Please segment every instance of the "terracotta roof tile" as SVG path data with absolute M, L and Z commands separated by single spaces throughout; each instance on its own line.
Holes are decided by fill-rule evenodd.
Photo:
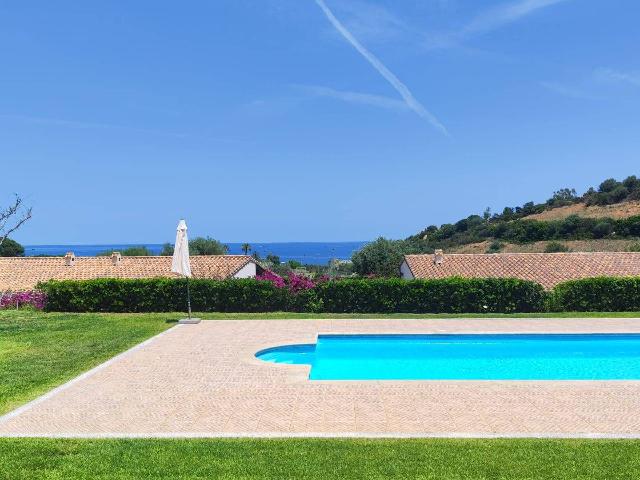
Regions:
M 454 276 L 473 278 L 517 278 L 538 282 L 546 289 L 551 289 L 557 284 L 567 280 L 603 276 L 640 276 L 640 253 L 630 252 L 577 252 L 575 253 L 523 253 L 501 254 L 445 254 L 443 264 L 435 265 L 433 255 L 405 255 L 405 260 L 415 278 L 444 278 Z
M 111 257 L 75 257 L 74 266 L 65 266 L 65 259 L 60 257 L 0 257 L 0 291 L 31 289 L 40 281 L 54 280 L 79 280 L 99 278 L 130 278 L 179 277 L 170 271 L 172 258 L 167 256 L 151 256 L 131 257 L 123 256 L 119 264 L 114 266 Z M 256 262 L 252 257 L 243 255 L 218 255 L 216 256 L 192 256 L 190 260 L 193 277 L 200 278 L 225 279 L 231 277 L 250 262 Z

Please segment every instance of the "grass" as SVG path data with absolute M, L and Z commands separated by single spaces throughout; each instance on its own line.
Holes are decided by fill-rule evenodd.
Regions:
M 359 439 L 104 439 L 100 440 L 0 438 L 0 479 L 153 479 L 168 478 L 191 479 L 328 479 L 360 478 L 401 479 L 408 478 L 441 479 L 623 479 L 640 477 L 640 440 L 456 439 L 367 440 Z M 0 414 L 31 399 L 151 336 L 169 328 L 181 314 L 74 314 L 4 311 L 0 313 Z M 276 313 L 272 314 L 202 314 L 203 318 L 438 318 L 461 317 L 450 315 L 327 315 Z M 560 316 L 639 316 L 635 313 L 564 314 Z
M 109 440 L 11 439 L 0 439 L 0 479 L 153 479 L 168 478 L 191 479 L 357 479 L 606 479 L 627 479 L 640 477 L 640 441 L 628 440 L 457 439 L 367 440 L 307 439 L 287 439 Z
M 126 315 L 70 314 L 10 310 L 0 312 L 0 415 L 97 365 L 119 353 L 168 328 L 173 324 L 167 320 L 179 317 L 169 314 Z

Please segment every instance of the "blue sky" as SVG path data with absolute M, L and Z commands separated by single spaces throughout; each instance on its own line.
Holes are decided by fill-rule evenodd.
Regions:
M 186 216 L 192 235 L 211 235 L 224 241 L 331 241 L 405 237 L 428 225 L 448 222 L 485 209 L 545 200 L 553 190 L 567 186 L 583 190 L 605 178 L 639 174 L 640 115 L 639 2 L 632 0 L 263 0 L 59 2 L 7 1 L 0 6 L 0 158 L 2 162 L 1 203 L 9 202 L 12 192 L 20 192 L 34 208 L 34 219 L 15 236 L 18 241 L 34 244 L 69 243 L 160 242 L 173 239 L 176 220 Z

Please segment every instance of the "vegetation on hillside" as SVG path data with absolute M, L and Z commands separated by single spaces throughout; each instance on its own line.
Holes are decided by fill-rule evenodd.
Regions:
M 509 244 L 529 244 L 533 242 L 548 242 L 543 251 L 558 252 L 571 250 L 564 242 L 570 241 L 608 239 L 635 239 L 640 237 L 640 215 L 608 217 L 581 216 L 576 214 L 550 220 L 534 218 L 546 212 L 579 204 L 586 206 L 610 206 L 621 202 L 640 201 L 640 180 L 635 176 L 629 176 L 621 182 L 611 178 L 604 181 L 596 188 L 590 188 L 583 194 L 579 196 L 573 188 L 564 188 L 557 191 L 544 203 L 525 202 L 522 206 L 506 207 L 499 213 L 492 214 L 488 208 L 480 215 L 474 214 L 455 222 L 439 226 L 431 225 L 420 232 L 403 240 L 390 240 L 381 237 L 354 254 L 352 259 L 355 272 L 361 275 L 398 276 L 402 255 L 416 253 L 430 253 L 439 248 L 450 251 L 458 249 L 462 246 L 488 242 L 485 253 L 499 253 Z

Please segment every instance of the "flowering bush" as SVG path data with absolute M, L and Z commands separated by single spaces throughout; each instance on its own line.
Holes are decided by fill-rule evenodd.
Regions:
M 0 292 L 0 309 L 14 308 L 18 308 L 26 306 L 30 306 L 37 309 L 43 309 L 46 302 L 46 296 L 43 292 L 35 290 L 19 292 L 6 292 L 4 293 Z
M 280 276 L 269 270 L 266 270 L 261 274 L 256 275 L 256 280 L 267 281 L 271 282 L 278 288 L 285 288 L 285 283 L 284 279 Z
M 263 273 L 256 276 L 256 280 L 267 281 L 271 282 L 278 288 L 288 288 L 289 292 L 295 294 L 302 291 L 313 289 L 316 285 L 312 280 L 304 276 L 295 274 L 296 273 L 290 271 L 286 280 L 272 271 L 266 270 Z
M 287 280 L 288 286 L 290 292 L 295 294 L 301 291 L 312 289 L 315 287 L 315 283 L 310 279 L 304 276 L 295 274 L 294 272 L 290 272 Z

